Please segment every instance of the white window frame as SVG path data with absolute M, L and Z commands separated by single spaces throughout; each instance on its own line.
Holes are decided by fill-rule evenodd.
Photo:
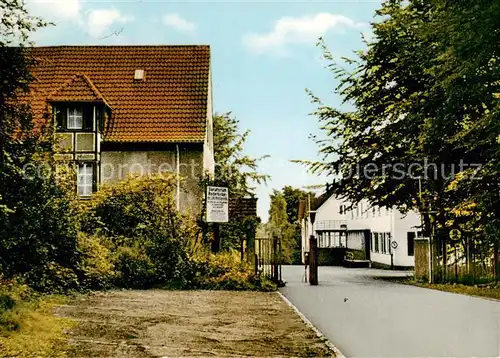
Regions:
M 93 191 L 94 168 L 92 163 L 82 163 L 78 165 L 77 182 L 77 191 L 79 196 L 84 197 L 88 197 L 92 195 Z M 84 170 L 82 173 L 82 169 Z
M 67 108 L 67 129 L 75 129 L 79 130 L 83 129 L 83 108 L 79 107 L 70 107 L 72 108 Z M 76 121 L 79 120 L 79 123 Z

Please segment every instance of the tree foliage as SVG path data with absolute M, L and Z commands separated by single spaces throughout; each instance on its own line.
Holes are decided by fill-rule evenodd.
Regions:
M 266 229 L 269 234 L 281 238 L 282 242 L 282 246 L 284 263 L 301 264 L 301 231 L 298 214 L 299 202 L 306 199 L 314 200 L 315 194 L 289 186 L 285 186 L 280 191 L 276 190 L 270 195 L 271 203 L 269 211 L 269 221 L 266 225 Z
M 345 59 L 351 70 L 346 70 L 337 62 L 322 40 L 318 43 L 329 62 L 329 68 L 339 82 L 336 91 L 355 110 L 345 111 L 324 104 L 311 94 L 313 102 L 319 105 L 315 114 L 319 118 L 323 132 L 323 138 L 316 137 L 322 157 L 320 161 L 308 164 L 313 170 L 327 173 L 333 177 L 333 193 L 354 203 L 366 198 L 374 205 L 398 208 L 403 211 L 411 210 L 430 211 L 437 214 L 424 217 L 424 229 L 428 234 L 435 221 L 439 231 L 459 226 L 477 246 L 497 241 L 499 236 L 500 200 L 499 162 L 500 146 L 499 102 L 500 96 L 499 46 L 500 24 L 497 20 L 500 13 L 500 2 L 487 0 L 459 1 L 435 0 L 387 0 L 376 13 L 377 19 L 372 25 L 374 40 L 367 44 L 366 50 L 356 52 L 356 59 Z
M 255 187 L 252 185 L 264 183 L 269 179 L 268 175 L 260 173 L 258 170 L 259 163 L 269 156 L 264 156 L 255 158 L 246 154 L 244 148 L 246 140 L 250 134 L 249 130 L 240 133 L 239 121 L 229 112 L 226 113 L 216 114 L 213 119 L 214 147 L 214 154 L 216 166 L 215 171 L 215 180 L 229 187 L 230 195 L 234 197 L 254 196 Z
M 41 289 L 52 287 L 59 284 L 53 277 L 74 279 L 74 270 L 78 264 L 77 224 L 73 216 L 74 212 L 73 198 L 68 192 L 66 186 L 58 184 L 54 164 L 47 156 L 50 149 L 50 132 L 46 132 L 42 126 L 37 126 L 28 103 L 24 100 L 29 96 L 29 84 L 32 79 L 30 68 L 35 60 L 31 57 L 28 49 L 30 45 L 29 37 L 36 29 L 48 25 L 40 19 L 29 16 L 23 2 L 15 0 L 0 0 L 0 209 L 0 264 L 1 274 L 8 277 L 22 276 Z
M 254 196 L 255 184 L 266 183 L 270 176 L 259 172 L 259 164 L 268 156 L 257 157 L 253 157 L 245 153 L 245 143 L 251 131 L 247 130 L 242 133 L 240 128 L 239 121 L 229 112 L 215 115 L 213 121 L 213 125 L 215 168 L 215 173 L 214 178 L 208 178 L 204 180 L 203 185 L 213 185 L 228 186 L 229 192 L 230 200 Z M 239 250 L 242 241 L 246 236 L 249 230 L 253 230 L 247 226 L 255 227 L 259 221 L 257 218 L 249 218 L 241 219 L 230 218 L 228 223 L 221 226 L 220 231 L 220 235 L 223 249 L 228 250 L 232 249 Z
M 265 228 L 270 238 L 271 237 L 280 239 L 281 245 L 281 262 L 287 264 L 292 264 L 293 254 L 297 247 L 297 244 L 295 240 L 295 226 L 289 222 L 287 212 L 287 203 L 282 193 L 276 190 L 274 190 L 271 196 L 271 202 L 269 212 L 269 220 Z

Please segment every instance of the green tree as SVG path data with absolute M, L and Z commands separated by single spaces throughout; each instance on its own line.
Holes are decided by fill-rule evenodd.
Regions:
M 320 43 L 332 71 L 339 81 L 337 92 L 346 102 L 354 105 L 354 111 L 344 111 L 325 105 L 316 97 L 311 97 L 319 106 L 317 113 L 326 138 L 317 138 L 323 160 L 308 165 L 315 170 L 322 171 L 334 176 L 333 192 L 354 202 L 367 198 L 372 204 L 398 208 L 403 211 L 414 209 L 435 211 L 438 228 L 444 229 L 454 224 L 465 225 L 472 222 L 483 229 L 475 232 L 484 234 L 484 223 L 497 221 L 499 184 L 498 115 L 499 72 L 497 67 L 499 26 L 496 20 L 500 5 L 495 1 L 452 2 L 443 0 L 424 1 L 420 0 L 405 1 L 389 0 L 376 12 L 378 19 L 373 25 L 374 41 L 368 44 L 366 51 L 357 51 L 357 59 L 346 59 L 349 70 L 344 69 L 336 62 L 324 43 Z M 431 225 L 430 216 L 424 215 L 424 230 L 429 233 Z M 467 167 L 458 169 L 460 162 L 467 164 L 483 164 L 481 169 Z
M 289 222 L 287 212 L 287 203 L 282 193 L 276 190 L 274 190 L 271 196 L 271 202 L 269 212 L 269 221 L 266 225 L 266 231 L 270 237 L 278 237 L 281 241 L 281 262 L 287 264 L 292 264 L 293 254 L 297 246 L 295 239 L 295 225 Z
M 214 145 L 214 154 L 216 166 L 214 178 L 205 179 L 204 185 L 210 184 L 215 185 L 227 186 L 229 189 L 230 200 L 235 199 L 249 197 L 254 197 L 255 184 L 266 183 L 270 176 L 259 172 L 259 164 L 269 156 L 253 157 L 245 153 L 245 144 L 247 139 L 250 134 L 250 130 L 241 131 L 239 121 L 229 112 L 226 113 L 215 114 L 213 121 Z M 248 218 L 240 219 L 230 218 L 230 222 L 220 226 L 220 236 L 223 248 L 239 250 L 241 243 L 245 236 L 248 229 L 247 225 L 253 226 L 257 224 L 255 218 Z
M 77 233 L 78 225 L 75 219 L 74 202 L 66 187 L 56 183 L 56 176 L 50 154 L 51 138 L 50 126 L 34 120 L 29 103 L 29 85 L 32 80 L 30 68 L 36 61 L 30 55 L 30 35 L 39 28 L 47 25 L 43 20 L 29 15 L 23 3 L 17 0 L 0 0 L 0 13 L 2 17 L 0 24 L 0 270 L 0 274 L 6 277 L 20 276 L 25 278 L 29 284 L 40 290 L 67 288 L 73 285 L 76 278 L 79 256 L 77 245 Z M 27 168 L 45 168 L 45 170 L 26 171 Z
M 286 202 L 286 209 L 288 222 L 289 222 L 293 231 L 293 236 L 294 248 L 292 254 L 292 264 L 301 264 L 301 246 L 302 244 L 301 229 L 298 216 L 299 212 L 299 204 L 302 200 L 306 201 L 310 199 L 313 203 L 315 199 L 315 193 L 306 191 L 288 186 L 282 188 L 281 192 Z
M 259 173 L 258 168 L 259 164 L 269 156 L 253 157 L 245 153 L 245 143 L 250 133 L 249 129 L 241 132 L 239 121 L 233 116 L 231 112 L 214 115 L 213 122 L 214 144 L 214 154 L 216 166 L 215 171 L 215 181 L 219 182 L 229 187 L 231 196 L 238 197 L 253 196 L 255 188 L 253 185 L 264 183 L 269 179 L 269 175 Z

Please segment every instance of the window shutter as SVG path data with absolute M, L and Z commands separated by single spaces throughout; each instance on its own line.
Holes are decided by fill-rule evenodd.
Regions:
M 105 109 L 101 106 L 97 106 L 96 109 L 96 115 L 97 127 L 100 132 L 103 132 L 104 122 L 104 114 Z
M 83 107 L 83 126 L 84 130 L 92 130 L 93 128 L 93 105 L 87 105 Z
M 56 120 L 56 128 L 59 129 L 66 129 L 67 125 L 67 108 L 63 106 L 57 105 L 59 106 L 55 106 Z

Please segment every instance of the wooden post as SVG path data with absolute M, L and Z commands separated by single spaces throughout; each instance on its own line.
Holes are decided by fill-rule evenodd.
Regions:
M 272 272 L 273 280 L 276 282 L 278 282 L 279 277 L 278 279 L 279 274 L 278 269 L 278 241 L 277 237 L 273 237 L 273 274 Z
M 309 281 L 310 285 L 318 285 L 318 259 L 317 244 L 317 240 L 313 235 L 310 236 L 309 255 Z
M 254 268 L 254 272 L 257 276 L 258 273 L 259 261 L 258 255 L 256 254 L 252 254 L 253 260 L 250 260 L 250 262 L 253 261 Z
M 249 229 L 246 233 L 246 256 L 247 262 L 253 266 L 258 266 L 258 263 L 256 259 L 257 255 L 255 248 L 255 230 L 251 230 Z
M 470 247 L 469 240 L 468 236 L 466 240 L 465 253 L 465 263 L 467 267 L 467 276 L 471 275 L 470 274 Z
M 220 250 L 220 227 L 218 223 L 214 223 L 214 228 L 213 235 L 212 246 L 211 248 L 213 253 L 218 253 Z
M 442 245 L 443 265 L 443 270 L 442 277 L 443 283 L 446 283 L 447 279 L 447 240 L 445 235 L 443 233 L 442 238 Z

